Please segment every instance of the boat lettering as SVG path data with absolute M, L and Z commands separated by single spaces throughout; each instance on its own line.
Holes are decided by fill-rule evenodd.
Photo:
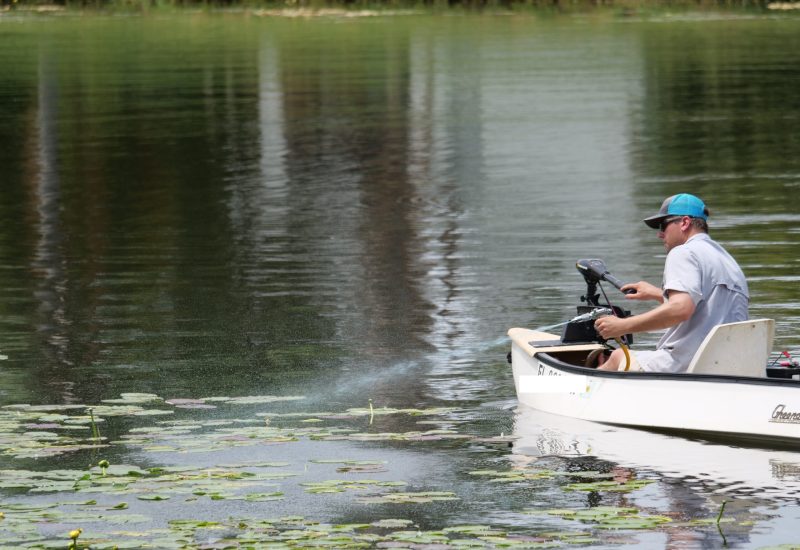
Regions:
M 786 405 L 782 404 L 778 404 L 774 409 L 772 415 L 771 422 L 784 423 L 791 423 L 800 424 L 800 412 L 794 412 L 786 410 Z
M 561 376 L 564 374 L 556 370 L 548 367 L 540 362 L 538 366 L 537 376 Z

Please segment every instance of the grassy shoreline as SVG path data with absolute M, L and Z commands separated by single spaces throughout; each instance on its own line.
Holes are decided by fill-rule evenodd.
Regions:
M 82 12 L 150 12 L 195 13 L 199 10 L 210 12 L 244 12 L 253 15 L 295 17 L 324 16 L 384 16 L 442 12 L 501 13 L 607 14 L 613 16 L 637 16 L 660 15 L 667 13 L 751 13 L 800 12 L 800 1 L 746 0 L 693 1 L 681 0 L 670 1 L 624 0 L 611 1 L 593 0 L 393 0 L 384 1 L 364 0 L 359 1 L 309 0 L 226 0 L 219 1 L 195 0 L 63 0 L 54 2 L 37 0 L 0 0 L 0 12 L 51 14 Z

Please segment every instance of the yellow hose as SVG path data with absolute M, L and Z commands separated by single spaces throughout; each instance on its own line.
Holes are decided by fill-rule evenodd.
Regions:
M 623 352 L 625 356 L 625 368 L 622 370 L 626 372 L 630 370 L 631 362 L 629 351 L 627 346 L 618 338 L 614 338 L 615 342 L 619 345 Z

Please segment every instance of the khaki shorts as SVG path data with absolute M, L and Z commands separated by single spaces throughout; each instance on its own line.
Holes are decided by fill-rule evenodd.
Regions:
M 638 365 L 637 370 L 649 372 L 681 372 L 672 367 L 672 359 L 670 355 L 667 351 L 663 350 L 643 350 L 631 352 L 632 358 L 632 363 L 634 363 L 633 357 Z M 633 364 L 629 370 L 635 370 Z
M 635 351 L 629 349 L 630 362 L 630 366 L 627 372 L 638 371 L 643 371 L 641 364 L 638 359 Z M 620 371 L 624 371 L 624 363 L 620 367 Z

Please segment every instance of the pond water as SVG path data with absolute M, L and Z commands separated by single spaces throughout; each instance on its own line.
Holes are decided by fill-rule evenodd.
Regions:
M 619 279 L 660 281 L 664 252 L 655 234 L 640 223 L 670 194 L 687 191 L 703 196 L 711 210 L 712 235 L 737 257 L 751 283 L 751 315 L 777 319 L 776 348 L 800 356 L 800 140 L 800 18 L 748 14 L 680 13 L 648 18 L 550 14 L 284 18 L 242 13 L 123 16 L 78 14 L 34 17 L 5 11 L 0 16 L 0 266 L 0 465 L 2 546 L 65 547 L 70 529 L 82 528 L 78 543 L 101 547 L 349 546 L 488 546 L 760 548 L 799 542 L 800 452 L 741 448 L 582 423 L 518 408 L 506 355 L 508 327 L 550 325 L 571 317 L 584 286 L 574 261 L 601 257 Z

